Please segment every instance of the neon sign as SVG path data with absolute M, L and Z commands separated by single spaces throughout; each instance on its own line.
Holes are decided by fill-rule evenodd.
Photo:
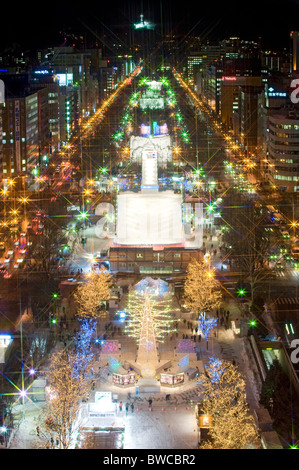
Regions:
M 270 87 L 268 90 L 268 97 L 286 97 L 287 95 L 287 93 L 285 92 L 275 92 L 273 87 Z

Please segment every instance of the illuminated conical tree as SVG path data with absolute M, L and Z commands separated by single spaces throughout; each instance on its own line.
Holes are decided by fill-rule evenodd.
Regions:
M 155 297 L 147 292 L 140 294 L 134 290 L 129 293 L 127 305 L 128 320 L 124 330 L 125 334 L 136 339 L 138 346 L 138 351 L 137 362 L 141 364 L 151 364 L 153 365 L 158 363 L 157 344 L 163 342 L 166 336 L 175 330 L 174 325 L 175 319 L 172 314 L 172 308 L 169 300 L 161 299 Z
M 249 408 L 246 401 L 245 382 L 244 378 L 236 366 L 227 361 L 217 361 L 217 365 L 212 361 L 210 361 L 209 377 L 202 376 L 204 388 L 204 399 L 201 405 L 201 412 L 212 417 L 212 425 L 209 431 L 209 439 L 202 444 L 201 448 L 226 449 L 239 449 L 247 447 L 260 447 L 257 431 L 253 417 L 249 412 Z
M 175 319 L 171 313 L 174 311 L 169 300 L 159 299 L 147 293 L 140 295 L 134 290 L 129 293 L 127 305 L 128 321 L 124 330 L 127 335 L 136 338 L 139 345 L 149 335 L 149 331 L 153 332 L 156 341 L 162 343 L 168 333 L 175 331 L 174 326 Z

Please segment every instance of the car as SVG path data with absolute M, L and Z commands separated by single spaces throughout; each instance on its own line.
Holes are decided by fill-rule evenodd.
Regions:
M 0 242 L 0 249 L 1 251 L 5 250 L 5 246 L 4 242 Z
M 14 255 L 14 250 L 8 250 L 7 255 L 10 257 Z
M 8 272 L 5 272 L 3 276 L 3 277 L 7 279 L 7 278 L 11 278 L 12 276 L 12 274 Z
M 11 259 L 12 258 L 5 258 L 4 261 L 5 265 L 6 264 L 10 263 Z

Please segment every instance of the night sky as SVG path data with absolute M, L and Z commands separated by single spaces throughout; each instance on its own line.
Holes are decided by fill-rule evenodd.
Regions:
M 89 36 L 100 34 L 103 29 L 108 28 L 117 36 L 121 31 L 129 30 L 133 22 L 140 19 L 140 13 L 144 13 L 145 18 L 161 25 L 161 18 L 164 32 L 178 35 L 183 34 L 195 34 L 213 41 L 223 39 L 233 35 L 245 39 L 256 40 L 261 36 L 264 47 L 276 49 L 289 46 L 289 31 L 299 29 L 299 0 L 277 0 L 273 1 L 265 0 L 219 1 L 208 0 L 204 2 L 200 0 L 146 0 L 124 1 L 116 0 L 112 2 L 100 0 L 96 2 L 84 1 L 78 2 L 58 0 L 39 2 L 35 0 L 15 3 L 5 0 L 5 4 L 1 6 L 0 50 L 16 42 L 20 44 L 25 48 L 35 48 L 62 44 L 62 37 L 58 32 L 63 28 L 72 28 L 77 33 Z

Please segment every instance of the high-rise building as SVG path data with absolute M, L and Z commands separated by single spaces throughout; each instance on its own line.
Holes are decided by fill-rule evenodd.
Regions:
M 251 154 L 256 154 L 257 149 L 260 144 L 260 134 L 259 130 L 260 126 L 259 120 L 261 115 L 259 111 L 262 104 L 264 90 L 264 86 L 239 86 L 239 107 L 238 111 L 239 119 L 239 129 L 238 139 L 243 146 L 246 153 Z
M 291 72 L 294 71 L 298 71 L 299 69 L 299 32 L 297 31 L 291 31 L 290 35 L 291 41 Z
M 48 157 L 54 150 L 58 148 L 59 138 L 58 118 L 59 114 L 58 103 L 58 84 L 48 77 L 46 79 L 47 74 L 24 73 L 22 74 L 3 74 L 2 78 L 5 84 L 5 102 L 2 109 L 3 129 L 1 142 L 3 147 L 2 172 L 4 176 L 15 176 L 23 172 L 31 172 L 42 163 L 42 157 L 46 154 Z M 39 75 L 43 75 L 43 79 Z
M 32 90 L 39 90 L 39 95 L 42 102 L 40 114 L 40 122 L 43 130 L 41 133 L 42 136 L 41 145 L 42 152 L 50 155 L 59 148 L 60 136 L 59 113 L 59 83 L 57 78 L 54 74 L 42 73 L 48 71 L 38 69 L 32 73 L 30 79 L 30 85 Z
M 234 112 L 238 112 L 239 108 L 239 87 L 244 86 L 251 87 L 261 86 L 261 77 L 247 76 L 239 76 L 233 75 L 229 76 L 225 75 L 222 77 L 221 90 L 221 105 L 220 107 L 221 119 L 224 125 L 228 128 L 233 128 L 233 116 Z
M 299 191 L 299 112 L 289 105 L 268 115 L 267 132 L 267 142 L 268 156 L 267 168 L 269 179 L 282 190 L 290 192 L 295 192 Z
M 21 96 L 7 98 L 3 110 L 3 131 L 2 135 L 3 153 L 3 162 L 2 171 L 4 177 L 12 177 L 24 172 L 30 172 L 38 166 L 40 154 L 39 139 L 39 98 L 38 93 L 27 92 Z

